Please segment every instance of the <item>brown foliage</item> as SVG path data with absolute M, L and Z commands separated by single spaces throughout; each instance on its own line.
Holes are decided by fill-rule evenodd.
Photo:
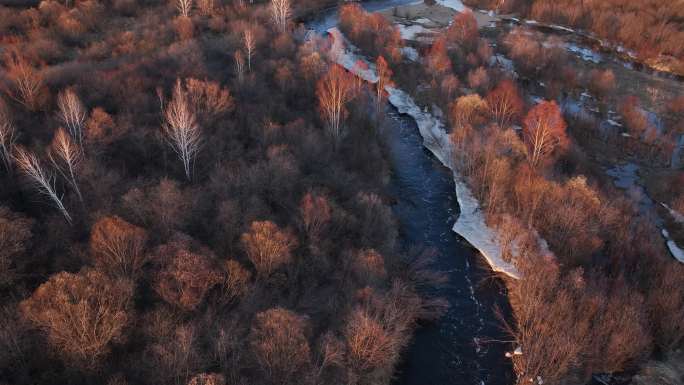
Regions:
M 310 350 L 306 336 L 307 320 L 303 317 L 283 308 L 278 307 L 256 314 L 249 336 L 251 350 L 256 360 L 263 369 L 271 383 L 282 384 L 288 383 L 298 373 L 311 364 Z
M 501 127 L 505 128 L 510 124 L 515 123 L 521 116 L 524 106 L 523 101 L 514 82 L 508 79 L 502 81 L 487 95 L 486 100 L 492 115 Z
M 137 277 L 146 261 L 145 247 L 148 237 L 147 232 L 143 229 L 131 224 L 116 216 L 108 216 L 100 219 L 93 225 L 90 237 L 90 249 L 96 266 L 103 271 L 124 277 L 133 278 Z
M 288 230 L 282 230 L 274 223 L 270 221 L 254 221 L 250 226 L 249 232 L 243 234 L 241 238 L 242 245 L 248 257 L 255 267 L 259 276 L 263 278 L 267 277 L 275 270 L 281 266 L 290 262 L 292 258 L 291 251 L 297 245 L 297 241 L 293 234 Z
M 337 141 L 343 136 L 343 124 L 348 112 L 345 106 L 357 96 L 358 91 L 355 76 L 348 72 L 340 66 L 335 64 L 329 70 L 317 83 L 316 92 L 318 98 L 319 108 L 322 117 L 325 122 L 330 135 Z
M 31 297 L 20 304 L 22 315 L 34 325 L 45 332 L 50 343 L 62 354 L 69 364 L 92 368 L 98 364 L 109 351 L 110 343 L 119 340 L 123 337 L 123 329 L 131 317 L 129 307 L 133 292 L 133 286 L 129 281 L 112 279 L 95 270 L 84 270 L 75 274 L 63 272 L 54 275 L 34 292 Z
M 309 192 L 301 199 L 299 210 L 305 230 L 310 238 L 316 239 L 320 236 L 330 220 L 331 220 L 332 211 L 329 203 L 327 197 Z
M 565 131 L 567 126 L 562 116 L 560 109 L 554 100 L 550 102 L 545 101 L 537 105 L 530 110 L 525 118 L 524 122 L 523 133 L 524 141 L 528 148 L 528 160 L 534 168 L 550 159 L 551 156 L 565 149 L 568 144 L 568 138 Z
M 221 276 L 211 260 L 206 256 L 187 250 L 185 245 L 176 243 L 162 246 L 155 252 L 162 261 L 163 265 L 155 280 L 155 291 L 167 302 L 185 311 L 194 311 L 203 301 L 205 296 L 209 290 L 221 281 Z

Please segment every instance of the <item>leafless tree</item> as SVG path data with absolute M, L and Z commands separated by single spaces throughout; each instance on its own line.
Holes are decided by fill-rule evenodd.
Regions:
M 273 23 L 277 30 L 284 33 L 287 29 L 290 17 L 291 17 L 291 7 L 290 0 L 272 0 L 270 9 L 271 13 L 271 18 Z
M 174 88 L 173 95 L 164 112 L 165 123 L 163 126 L 163 132 L 168 142 L 183 164 L 186 176 L 188 180 L 192 180 L 192 170 L 195 158 L 200 149 L 202 137 L 200 128 L 196 118 L 195 112 L 188 97 L 187 92 L 182 85 L 180 79 L 178 79 Z
M 72 219 L 64 205 L 61 198 L 57 193 L 54 184 L 54 176 L 44 170 L 38 158 L 32 153 L 18 146 L 15 151 L 13 157 L 20 171 L 26 176 L 29 181 L 41 194 L 45 195 L 62 214 L 70 224 Z
M 8 91 L 8 95 L 23 105 L 31 111 L 37 108 L 39 94 L 43 84 L 43 77 L 40 71 L 35 68 L 19 53 L 17 49 L 12 49 L 5 54 L 5 61 L 8 77 L 12 83 L 13 89 Z
M 241 51 L 237 50 L 234 54 L 234 67 L 237 78 L 239 84 L 242 84 L 244 81 L 244 60 Z
M 54 275 L 34 292 L 31 297 L 20 304 L 21 314 L 34 325 L 45 331 L 51 344 L 62 352 L 66 358 L 72 359 L 72 363 L 89 368 L 96 366 L 107 353 L 111 342 L 120 339 L 124 327 L 130 318 L 129 307 L 133 292 L 133 285 L 128 281 L 114 280 L 95 270 L 86 270 L 75 274 L 63 272 Z
M 90 247 L 93 259 L 98 269 L 121 277 L 134 278 L 148 259 L 144 251 L 148 236 L 146 230 L 131 224 L 116 216 L 108 216 L 100 219 L 93 225 L 90 237 Z
M 193 6 L 193 0 L 176 0 L 176 6 L 181 16 L 185 17 L 189 17 L 190 15 L 191 10 Z
M 545 160 L 558 148 L 564 148 L 568 143 L 568 139 L 565 131 L 567 126 L 563 118 L 559 108 L 555 101 L 549 102 L 542 102 L 529 111 L 524 121 L 523 134 L 524 141 L 528 148 L 528 159 L 533 168 Z
M 343 68 L 338 65 L 334 65 L 323 78 L 317 83 L 317 94 L 321 113 L 328 127 L 329 132 L 335 140 L 339 140 L 342 135 L 342 121 L 347 112 L 345 106 L 350 101 L 356 96 L 357 91 L 354 76 L 346 72 Z
M 255 47 L 256 41 L 255 43 L 255 38 L 253 32 L 250 28 L 246 28 L 243 33 L 243 42 L 247 55 L 248 69 L 251 73 L 251 60 L 254 53 Z
M 81 162 L 83 158 L 83 153 L 80 147 L 73 143 L 70 136 L 60 127 L 54 136 L 48 156 L 50 160 L 55 167 L 74 189 L 80 201 L 83 202 L 83 198 L 77 183 L 76 176 Z
M 78 96 L 73 89 L 69 88 L 64 91 L 59 93 L 58 98 L 58 104 L 59 110 L 58 117 L 61 122 L 65 125 L 73 139 L 77 141 L 80 147 L 82 146 L 83 138 L 83 131 L 87 115 L 86 110 Z
M 290 231 L 282 230 L 274 223 L 270 221 L 254 221 L 250 226 L 250 231 L 242 235 L 241 240 L 248 257 L 255 267 L 259 276 L 266 277 L 283 264 L 289 263 L 292 258 L 291 252 L 297 243 L 295 238 Z
M 12 151 L 16 137 L 15 136 L 15 127 L 5 104 L 3 100 L 0 99 L 0 157 L 7 171 L 10 172 L 11 168 L 12 155 Z

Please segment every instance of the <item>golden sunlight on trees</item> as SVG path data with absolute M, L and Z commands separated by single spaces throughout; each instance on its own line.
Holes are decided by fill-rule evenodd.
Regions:
M 40 194 L 46 196 L 49 200 L 60 212 L 70 224 L 72 219 L 63 203 L 61 196 L 58 195 L 55 188 L 55 179 L 53 175 L 44 169 L 39 160 L 33 153 L 21 147 L 17 147 L 13 157 L 19 170 L 25 177 L 30 185 L 34 187 Z
M 469 94 L 458 98 L 451 106 L 451 118 L 457 127 L 462 127 L 467 125 L 474 126 L 482 124 L 488 112 L 488 104 L 477 94 Z
M 378 111 L 381 111 L 380 107 L 384 105 L 386 98 L 387 92 L 385 87 L 392 87 L 393 85 L 392 79 L 393 73 L 387 62 L 382 55 L 377 57 L 376 62 L 376 71 L 378 75 L 378 80 L 376 84 L 376 102 L 378 107 Z
M 349 352 L 349 356 L 357 370 L 366 370 L 387 365 L 390 360 L 398 353 L 399 347 L 394 339 L 381 322 L 363 309 L 358 308 L 354 310 L 347 321 L 347 325 L 345 331 L 345 337 Z
M 175 0 L 177 10 L 182 17 L 189 17 L 193 6 L 193 0 Z
M 35 68 L 20 54 L 18 50 L 8 50 L 4 56 L 7 77 L 10 79 L 11 87 L 7 90 L 7 94 L 15 100 L 31 111 L 35 111 L 38 107 L 40 93 L 44 85 L 41 71 Z
M 253 31 L 248 26 L 243 32 L 243 40 L 242 38 L 244 48 L 246 52 L 247 57 L 248 69 L 251 73 L 252 68 L 251 65 L 252 59 L 256 45 L 255 38 Z
M 73 143 L 71 138 L 64 129 L 59 128 L 56 132 L 50 147 L 48 155 L 51 162 L 54 166 L 73 188 L 81 202 L 83 202 L 83 198 L 77 182 L 77 176 L 80 165 L 83 159 L 83 151 L 77 144 Z
M 249 336 L 250 346 L 252 351 L 261 368 L 265 371 L 266 377 L 274 383 L 288 384 L 295 375 L 307 367 L 311 362 L 310 350 L 306 335 L 307 321 L 304 317 L 283 308 L 278 307 L 256 314 Z
M 276 30 L 280 32 L 286 32 L 289 25 L 289 21 L 292 13 L 291 8 L 290 0 L 271 0 L 270 10 L 271 16 L 271 20 Z
M 487 95 L 486 100 L 492 115 L 496 120 L 500 127 L 506 128 L 520 118 L 524 107 L 523 101 L 514 82 L 508 79 L 502 81 Z
M 566 124 L 562 116 L 560 109 L 555 101 L 544 101 L 532 108 L 528 113 L 524 120 L 523 135 L 524 141 L 528 149 L 528 161 L 532 167 L 537 167 L 545 161 L 557 150 L 565 148 L 568 144 L 568 139 L 566 135 Z
M 58 118 L 67 128 L 72 138 L 81 146 L 83 142 L 84 128 L 87 116 L 87 112 L 80 99 L 73 89 L 69 88 L 64 91 L 59 93 L 58 98 L 58 105 L 59 109 Z
M 68 273 L 64 272 L 53 275 L 48 281 L 35 290 L 31 297 L 20 304 L 21 314 L 31 323 L 45 332 L 50 343 L 66 359 L 67 363 L 86 368 L 95 368 L 109 351 L 110 343 L 119 340 L 123 335 L 123 329 L 130 319 L 130 302 L 133 292 L 133 286 L 129 281 L 112 279 L 95 270 L 83 270 L 78 273 Z
M 335 64 L 328 71 L 318 82 L 316 92 L 318 97 L 319 107 L 322 117 L 326 124 L 329 133 L 337 143 L 342 136 L 343 122 L 347 114 L 346 105 L 355 98 L 358 92 L 355 76 L 347 72 L 344 68 Z
M 147 260 L 145 253 L 145 248 L 148 237 L 147 232 L 143 229 L 131 224 L 116 216 L 108 216 L 100 219 L 93 225 L 90 237 L 90 248 L 95 265 L 99 269 L 115 276 L 130 278 L 136 278 L 141 272 L 142 267 Z
M 164 120 L 163 129 L 164 137 L 182 162 L 185 174 L 187 179 L 191 181 L 195 157 L 199 152 L 202 139 L 201 129 L 197 121 L 196 112 L 193 107 L 187 91 L 178 78 L 173 91 L 172 99 L 163 111 Z
M 290 262 L 292 258 L 292 250 L 297 246 L 297 241 L 293 234 L 288 230 L 282 230 L 274 223 L 270 221 L 256 221 L 251 223 L 249 232 L 242 234 L 241 241 L 243 247 L 248 257 L 255 267 L 259 276 L 265 278 L 281 266 Z

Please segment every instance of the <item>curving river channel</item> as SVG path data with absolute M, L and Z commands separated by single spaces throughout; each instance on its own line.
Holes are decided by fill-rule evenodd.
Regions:
M 393 107 L 387 106 L 386 146 L 393 168 L 391 190 L 396 200 L 394 210 L 401 224 L 402 241 L 407 249 L 416 246 L 425 247 L 436 253 L 433 269 L 447 274 L 449 282 L 434 293 L 448 301 L 449 307 L 445 315 L 436 322 L 423 325 L 417 330 L 400 366 L 394 383 L 402 385 L 509 385 L 515 382 L 509 359 L 504 357 L 508 344 L 501 342 L 506 339 L 494 309 L 499 307 L 504 315 L 510 314 L 504 286 L 484 265 L 479 252 L 451 230 L 459 211 L 452 174 L 423 145 L 423 140 L 413 118 L 400 114 Z M 329 9 L 308 23 L 309 28 L 321 33 L 337 25 L 337 9 Z M 370 12 L 416 1 L 394 0 L 368 2 L 361 4 Z

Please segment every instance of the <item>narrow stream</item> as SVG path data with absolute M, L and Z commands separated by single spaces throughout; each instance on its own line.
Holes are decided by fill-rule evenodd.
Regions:
M 505 352 L 508 345 L 498 341 L 507 339 L 494 312 L 494 307 L 499 307 L 505 315 L 510 314 L 505 290 L 497 278 L 492 278 L 488 267 L 481 268 L 483 261 L 476 250 L 451 230 L 459 211 L 454 190 L 454 184 L 451 173 L 423 147 L 422 139 L 412 118 L 400 114 L 394 109 L 388 106 L 386 137 L 388 150 L 393 166 L 392 190 L 397 200 L 394 210 L 401 224 L 402 238 L 407 248 L 417 245 L 429 248 L 437 254 L 432 268 L 448 274 L 449 283 L 434 293 L 448 300 L 450 307 L 447 312 L 438 322 L 425 325 L 418 329 L 411 345 L 405 354 L 404 364 L 399 368 L 395 384 L 408 385 L 428 385 L 469 384 L 506 385 L 514 383 L 514 376 Z

